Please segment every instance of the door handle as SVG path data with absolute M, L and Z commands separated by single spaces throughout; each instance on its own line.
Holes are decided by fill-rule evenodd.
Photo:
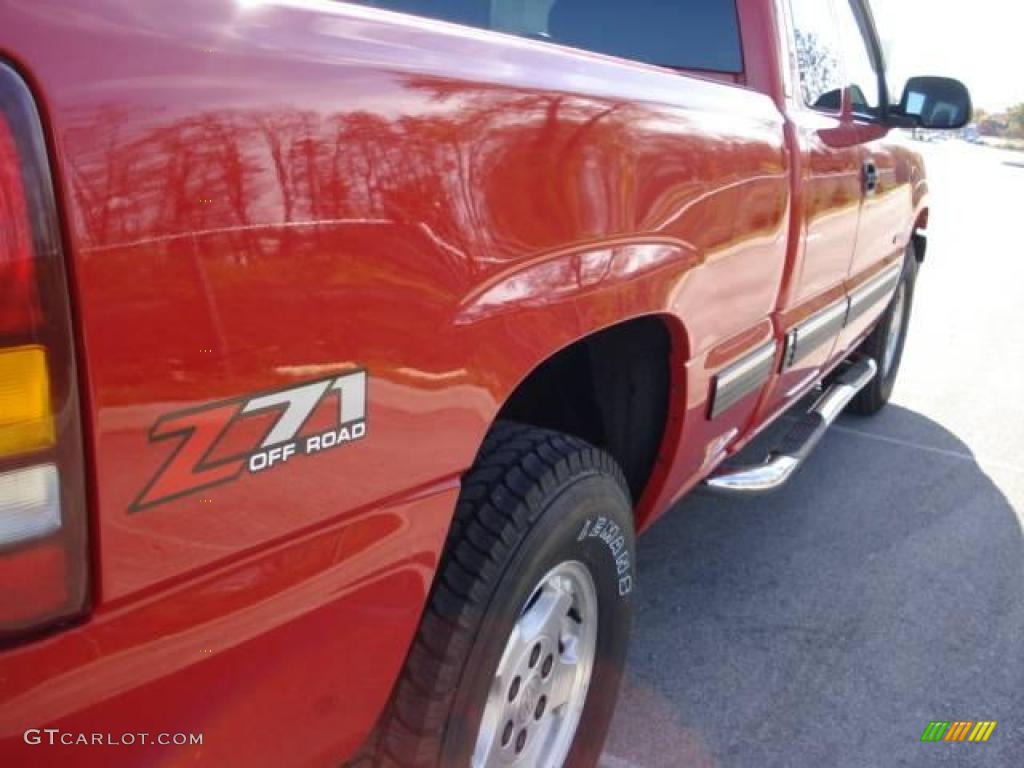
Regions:
M 877 191 L 879 183 L 879 177 L 877 167 L 874 162 L 869 160 L 864 162 L 863 167 L 863 184 L 864 190 L 867 195 L 872 195 Z

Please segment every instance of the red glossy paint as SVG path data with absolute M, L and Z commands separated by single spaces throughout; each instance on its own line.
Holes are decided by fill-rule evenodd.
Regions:
M 56 753 L 22 743 L 26 727 L 77 732 L 202 731 L 203 747 L 66 748 L 59 757 L 69 764 L 322 765 L 350 756 L 367 734 L 390 691 L 419 618 L 449 525 L 459 482 L 504 401 L 542 361 L 589 334 L 632 318 L 657 315 L 671 334 L 674 398 L 659 463 L 636 512 L 642 528 L 822 376 L 875 320 L 882 307 L 865 318 L 864 327 L 713 420 L 707 419 L 709 386 L 716 373 L 854 286 L 905 245 L 926 203 L 919 159 L 875 136 L 868 147 L 849 139 L 849 119 L 799 114 L 785 93 L 774 4 L 768 0 L 739 0 L 746 72 L 733 84 L 491 33 L 335 2 L 25 0 L 0 9 L 0 55 L 20 70 L 36 93 L 54 160 L 76 310 L 93 519 L 94 611 L 82 624 L 0 653 L 0 762 L 10 764 Z M 359 367 L 368 370 L 367 438 L 132 513 L 133 504 L 175 447 L 148 439 L 156 420 L 177 411 L 314 381 Z M 858 170 L 864 150 L 878 158 L 885 189 L 861 212 Z

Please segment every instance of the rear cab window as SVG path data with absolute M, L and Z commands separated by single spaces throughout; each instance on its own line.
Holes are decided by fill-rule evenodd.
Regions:
M 743 72 L 741 41 L 735 0 L 363 0 L 362 4 L 565 45 L 617 57 L 676 69 L 738 74 Z

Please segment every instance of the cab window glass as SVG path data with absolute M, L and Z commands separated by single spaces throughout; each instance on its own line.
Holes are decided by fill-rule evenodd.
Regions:
M 619 57 L 667 67 L 734 73 L 742 72 L 742 54 L 735 0 L 362 0 L 364 4 L 567 45 Z
M 847 84 L 850 88 L 852 105 L 854 112 L 864 114 L 874 114 L 880 106 L 879 89 L 879 77 L 865 36 L 858 21 L 852 4 L 853 0 L 836 0 L 837 17 L 843 48 Z
M 791 0 L 791 5 L 795 50 L 800 78 L 800 89 L 804 103 L 810 108 L 825 112 L 839 112 L 842 107 L 842 92 L 844 84 L 842 61 L 843 55 L 842 45 L 830 2 L 826 0 Z

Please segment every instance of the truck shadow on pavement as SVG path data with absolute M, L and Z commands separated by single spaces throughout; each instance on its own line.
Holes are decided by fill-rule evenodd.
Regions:
M 968 447 L 940 425 L 912 411 L 892 406 L 873 420 L 844 416 L 786 489 L 773 496 L 738 500 L 690 494 L 641 539 L 633 642 L 617 714 L 607 744 L 606 768 L 716 766 L 862 766 L 1024 765 L 1024 652 L 1024 505 L 1018 496 L 1017 509 L 975 461 Z M 999 720 L 988 744 L 920 743 L 930 720 Z M 748 449 L 755 461 L 785 426 L 780 424 Z

